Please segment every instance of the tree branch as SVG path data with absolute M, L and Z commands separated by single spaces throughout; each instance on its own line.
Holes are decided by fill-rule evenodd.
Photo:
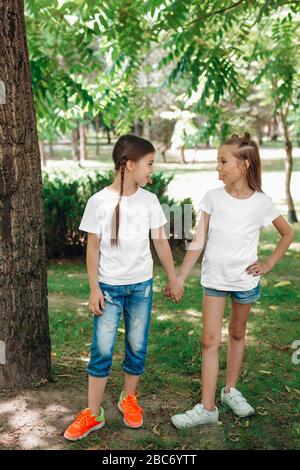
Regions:
M 245 0 L 239 0 L 239 1 L 233 4 L 228 7 L 217 10 L 215 10 L 205 15 L 199 17 L 184 25 L 182 26 L 185 28 L 198 21 L 204 20 L 210 17 L 218 14 L 223 13 L 230 10 L 239 7 L 243 2 L 244 4 Z

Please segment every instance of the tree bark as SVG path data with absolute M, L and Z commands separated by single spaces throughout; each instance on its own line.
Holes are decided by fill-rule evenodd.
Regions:
M 290 187 L 291 178 L 293 167 L 292 148 L 292 144 L 289 135 L 287 120 L 287 112 L 285 115 L 281 109 L 281 119 L 284 131 L 285 143 L 286 158 L 285 167 L 285 185 L 286 199 L 288 207 L 288 220 L 293 223 L 298 221 L 293 201 L 291 194 Z
M 47 307 L 47 268 L 45 246 L 45 229 L 40 155 L 37 135 L 33 97 L 25 28 L 23 0 L 7 0 L 0 3 L 0 79 L 4 84 L 6 91 L 6 102 L 0 105 L 0 388 L 31 383 L 50 376 L 51 357 Z

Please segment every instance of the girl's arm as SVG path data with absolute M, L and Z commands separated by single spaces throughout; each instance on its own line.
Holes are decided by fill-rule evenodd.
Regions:
M 176 301 L 180 299 L 182 295 L 182 289 L 178 287 L 177 282 L 176 273 L 172 254 L 168 240 L 165 231 L 163 227 L 159 227 L 158 229 L 152 229 L 151 233 L 155 249 L 162 265 L 167 275 L 168 279 L 168 285 L 172 290 L 174 297 Z
M 104 298 L 99 286 L 98 281 L 98 276 L 100 253 L 100 237 L 93 233 L 88 233 L 87 247 L 86 260 L 90 291 L 89 306 L 90 312 L 100 316 L 104 312 L 102 312 L 105 308 Z
M 207 212 L 202 212 L 199 223 L 197 227 L 195 235 L 192 242 L 190 244 L 179 271 L 177 279 L 180 285 L 183 286 L 185 281 L 195 264 L 198 260 L 200 256 L 204 253 L 209 225 L 210 216 Z
M 275 249 L 271 255 L 266 261 L 262 263 L 258 261 L 249 266 L 246 270 L 248 274 L 253 274 L 253 276 L 258 276 L 261 274 L 265 274 L 270 271 L 283 256 L 289 247 L 292 242 L 294 238 L 294 233 L 291 227 L 288 223 L 283 216 L 279 216 L 272 222 L 276 229 L 280 233 L 281 237 Z

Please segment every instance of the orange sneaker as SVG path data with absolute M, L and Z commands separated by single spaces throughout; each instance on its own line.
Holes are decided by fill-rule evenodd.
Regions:
M 125 399 L 124 396 L 124 390 L 120 396 L 119 400 L 118 405 L 119 410 L 123 413 L 123 421 L 128 427 L 133 428 L 140 428 L 143 424 L 143 415 L 142 417 L 143 409 L 137 404 L 137 398 L 139 397 L 138 392 L 132 395 L 128 395 Z
M 91 432 L 102 428 L 105 424 L 105 419 L 104 410 L 101 406 L 99 417 L 92 413 L 92 412 L 88 407 L 79 413 L 75 420 L 67 429 L 64 434 L 64 436 L 67 440 L 74 441 L 79 440 L 84 438 Z

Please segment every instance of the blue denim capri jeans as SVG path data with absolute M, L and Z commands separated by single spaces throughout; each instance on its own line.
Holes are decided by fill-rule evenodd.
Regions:
M 92 376 L 101 378 L 108 377 L 112 363 L 112 359 L 118 326 L 121 318 L 122 313 L 124 313 L 125 330 L 125 356 L 122 366 L 124 372 L 133 375 L 141 375 L 144 371 L 150 325 L 153 291 L 153 278 L 146 281 L 138 283 L 125 285 L 111 285 L 99 282 L 99 285 L 105 300 L 105 308 L 102 315 L 94 315 L 94 331 L 91 349 L 90 359 L 87 369 L 88 374 Z

